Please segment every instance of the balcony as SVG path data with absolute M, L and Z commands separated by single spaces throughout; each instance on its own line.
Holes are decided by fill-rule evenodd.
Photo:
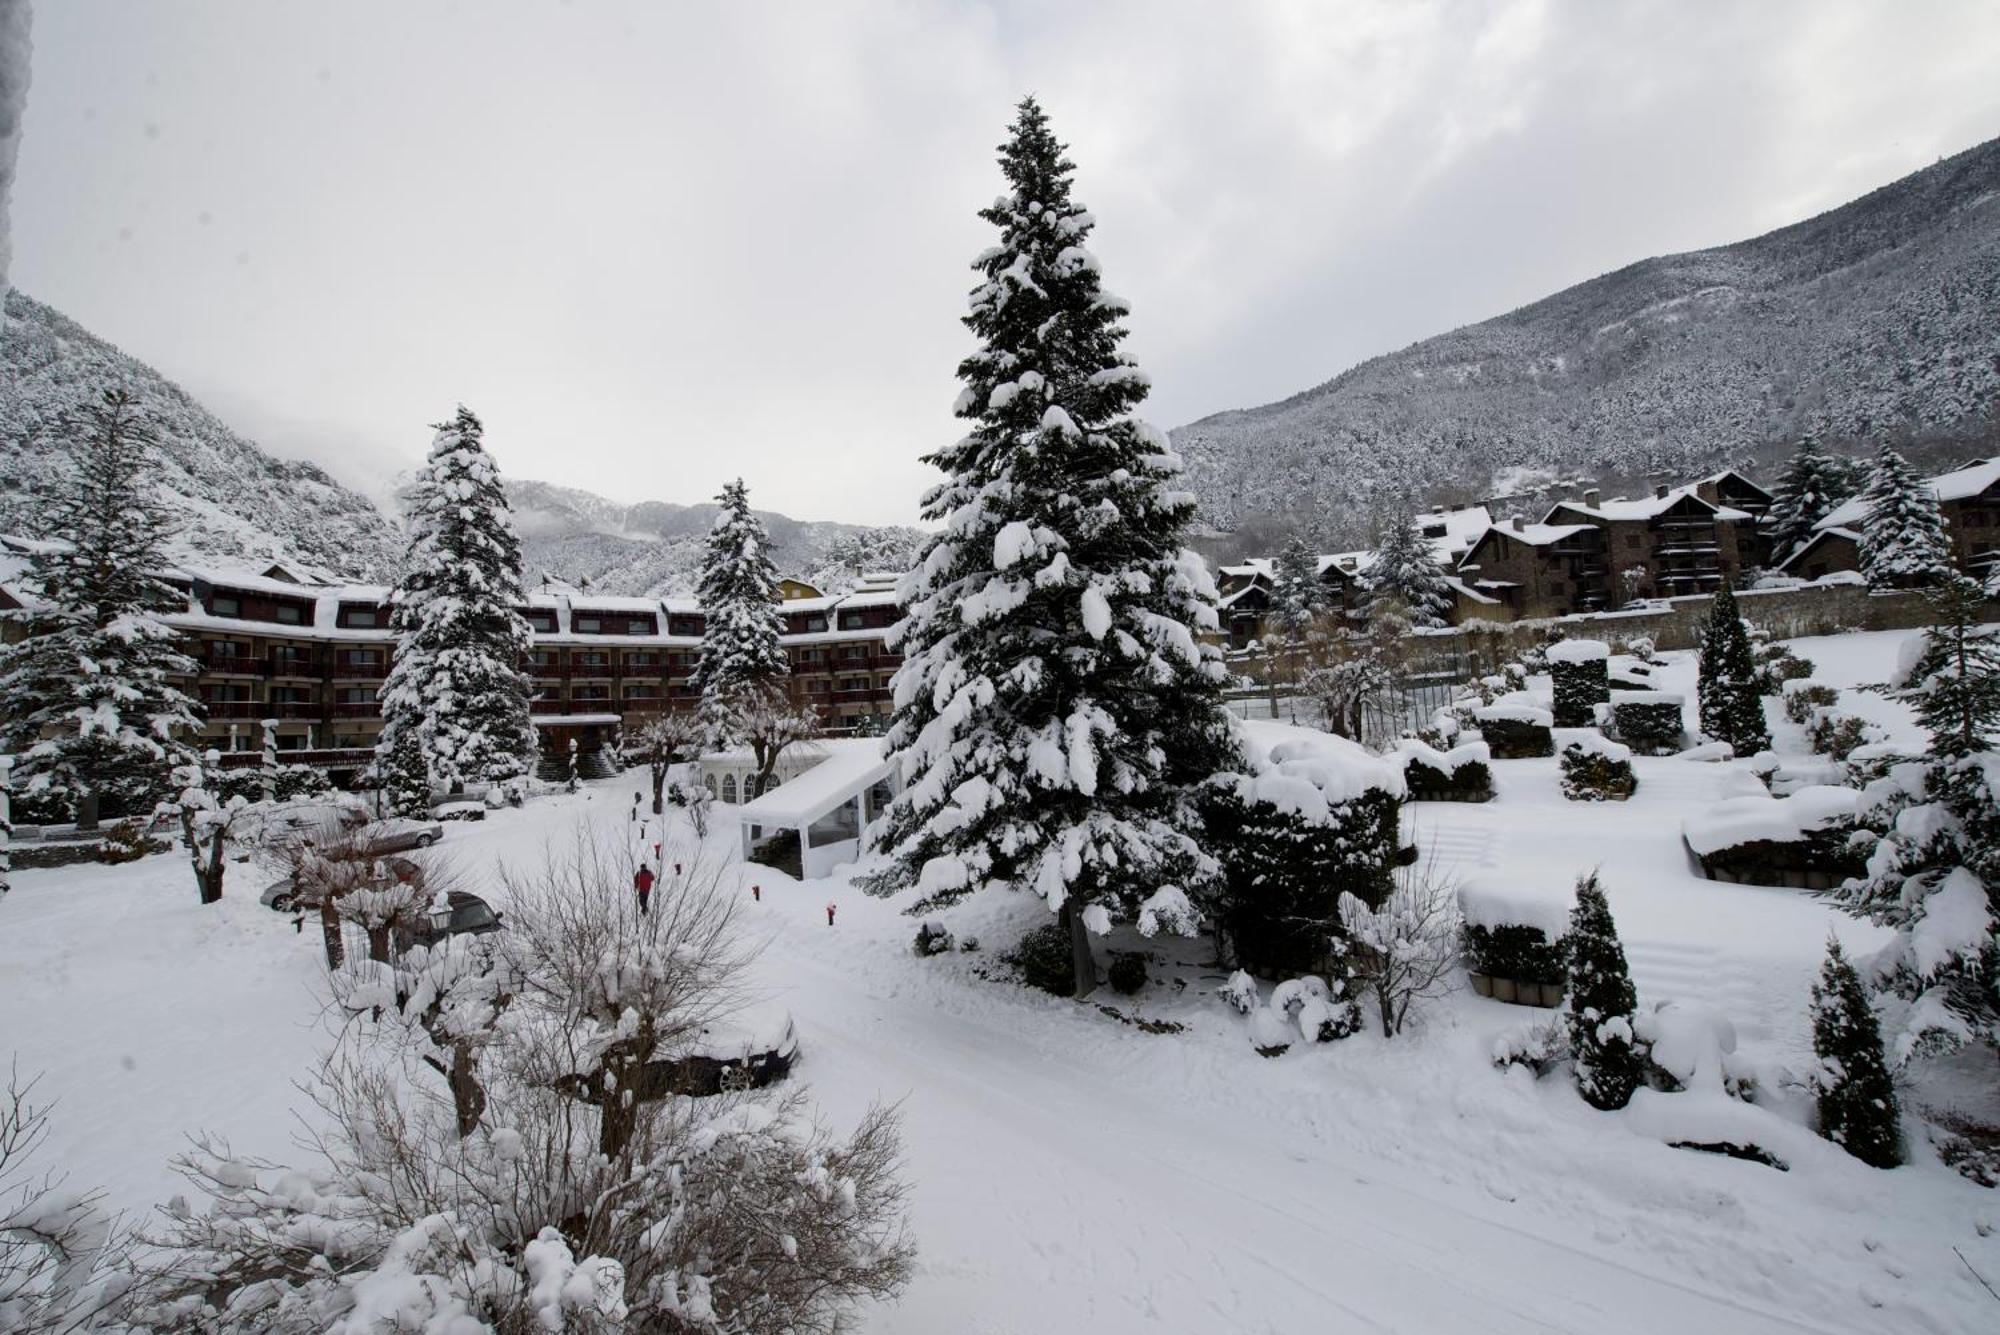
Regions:
M 380 715 L 381 708 L 379 700 L 365 702 L 339 702 L 332 706 L 332 715 L 336 718 L 374 718 Z
M 388 670 L 388 664 L 381 662 L 351 661 L 336 659 L 333 670 L 335 677 L 345 679 L 378 680 L 385 678 Z
M 200 708 L 208 720 L 260 719 L 273 716 L 269 711 L 270 707 L 260 701 L 203 701 Z
M 311 701 L 283 700 L 270 702 L 265 707 L 265 717 L 277 718 L 283 720 L 319 720 L 323 715 L 324 709 L 319 703 Z
M 531 701 L 531 713 L 539 715 L 557 715 L 569 712 L 569 706 L 561 698 L 537 698 Z
M 206 653 L 197 660 L 206 674 L 264 675 L 265 669 L 264 661 L 250 655 Z
M 270 674 L 277 677 L 307 678 L 318 679 L 323 669 L 323 662 L 309 657 L 298 658 L 282 657 L 275 657 L 270 660 Z

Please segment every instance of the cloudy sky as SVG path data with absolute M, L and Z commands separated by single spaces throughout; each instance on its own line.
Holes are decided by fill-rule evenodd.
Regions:
M 36 0 L 34 76 L 14 197 L 14 283 L 172 375 L 243 431 L 374 492 L 421 457 L 432 423 L 462 400 L 480 412 L 504 469 L 628 499 L 699 500 L 740 472 L 759 504 L 803 517 L 909 522 L 930 475 L 917 456 L 951 439 L 968 260 L 989 241 L 975 213 L 1000 187 L 992 151 L 1020 94 L 1036 91 L 1072 148 L 1108 286 L 1133 303 L 1131 349 L 1156 382 L 1148 415 L 1163 427 L 1289 395 L 1371 355 L 1492 315 L 1640 257 L 1734 241 L 1806 216 L 2000 133 L 2000 6 L 1978 3 L 1475 2 L 694 4 Z

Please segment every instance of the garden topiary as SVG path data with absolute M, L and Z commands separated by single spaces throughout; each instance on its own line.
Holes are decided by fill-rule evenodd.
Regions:
M 1565 746 L 1562 754 L 1560 787 L 1565 797 L 1575 801 L 1624 801 L 1637 789 L 1629 748 L 1594 737 L 1589 743 L 1574 740 Z
M 913 944 L 914 953 L 920 957 L 928 957 L 952 952 L 954 945 L 953 935 L 939 923 L 926 921 L 920 925 Z
M 1133 995 L 1143 989 L 1149 979 L 1145 956 L 1138 953 L 1124 953 L 1115 956 L 1108 969 L 1107 980 L 1112 988 L 1122 995 Z
M 1009 960 L 1019 972 L 1024 983 L 1059 997 L 1074 996 L 1075 985 L 1069 932 L 1061 922 L 1051 922 L 1032 930 L 1021 939 Z
M 1594 723 L 1596 706 L 1609 700 L 1608 669 L 1609 647 L 1600 640 L 1564 640 L 1548 649 L 1547 656 L 1552 686 L 1553 722 L 1558 727 L 1585 727 Z
M 1782 691 L 1785 714 L 1788 720 L 1796 724 L 1805 725 L 1811 722 L 1815 709 L 1835 707 L 1838 702 L 1838 690 L 1824 683 L 1802 678 L 1787 682 Z
M 1671 754 L 1680 750 L 1685 739 L 1683 727 L 1683 698 L 1676 693 L 1652 691 L 1615 692 L 1611 701 L 1612 727 L 1619 739 L 1642 754 L 1654 755 Z

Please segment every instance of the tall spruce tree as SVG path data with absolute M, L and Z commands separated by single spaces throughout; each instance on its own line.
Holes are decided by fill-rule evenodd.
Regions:
M 1847 466 L 1821 446 L 1816 433 L 1808 432 L 1801 440 L 1775 486 L 1767 519 L 1773 563 L 1781 563 L 1811 539 L 1819 523 L 1853 492 Z
M 1399 509 L 1388 522 L 1381 543 L 1365 575 L 1370 615 L 1380 605 L 1393 602 L 1401 605 L 1412 624 L 1419 627 L 1441 627 L 1447 624 L 1454 600 L 1449 580 L 1419 530 L 1414 517 L 1407 509 Z
M 700 693 L 700 717 L 717 743 L 739 741 L 740 721 L 745 712 L 771 708 L 780 702 L 789 667 L 780 639 L 783 625 L 777 573 L 769 554 L 769 541 L 763 521 L 750 509 L 745 482 L 739 479 L 725 485 L 717 499 L 721 507 L 706 540 L 697 594 L 704 613 L 704 632 L 694 682 Z
M 1637 1000 L 1622 946 L 1598 876 L 1594 872 L 1579 880 L 1568 933 L 1569 951 L 1565 1023 L 1576 1082 L 1583 1097 L 1596 1108 L 1610 1110 L 1624 1107 L 1644 1080 L 1645 1060 L 1633 1029 Z
M 1162 433 L 1131 415 L 1149 381 L 1119 349 L 1127 305 L 1101 288 L 1098 261 L 1086 247 L 1095 219 L 1071 197 L 1073 167 L 1034 99 L 1023 100 L 999 160 L 1010 190 L 981 213 L 1002 235 L 973 265 L 981 276 L 965 319 L 981 346 L 961 363 L 957 414 L 973 424 L 964 439 L 927 457 L 946 477 L 925 499 L 925 517 L 940 525 L 907 583 L 894 720 L 885 741 L 907 784 L 877 831 L 888 864 L 867 883 L 878 894 L 915 886 L 921 911 L 993 885 L 1039 893 L 1068 926 L 1079 995 L 1096 983 L 1086 926 L 1137 913 L 1154 892 L 1215 873 L 1197 844 L 1194 788 L 1215 772 L 1241 763 L 1219 692 L 1226 678 L 1218 651 L 1198 637 L 1217 625 L 1215 588 L 1202 560 L 1182 546 L 1194 499 L 1174 486 L 1181 464 Z
M 1756 661 L 1733 591 L 1726 585 L 1714 594 L 1702 632 L 1698 661 L 1698 704 L 1700 728 L 1713 739 L 1729 743 L 1741 758 L 1770 749 L 1770 737 L 1765 720 Z
M 1900 454 L 1886 443 L 1879 448 L 1864 496 L 1869 508 L 1860 523 L 1859 553 L 1864 575 L 1872 586 L 1902 588 L 1928 586 L 1948 576 L 1951 570 L 1949 546 L 1944 538 L 1941 515 L 1935 491 Z
M 1896 937 L 1870 963 L 1876 983 L 1902 1002 L 1893 1050 L 1897 1062 L 1974 1043 L 2000 1049 L 2000 752 L 2000 646 L 1993 631 L 1978 624 L 1982 609 L 1976 584 L 1958 578 L 1931 595 L 1934 620 L 1909 682 L 1895 693 L 1913 702 L 1933 741 L 1933 758 L 1925 765 L 1900 767 L 1868 791 L 1879 799 L 1867 822 L 1885 832 L 1868 860 L 1866 872 L 1833 892 L 1850 912 L 1896 930 Z
M 29 802 L 73 813 L 96 801 L 105 815 L 140 814 L 165 795 L 172 769 L 190 754 L 181 739 L 199 727 L 194 704 L 171 680 L 197 672 L 160 616 L 186 607 L 186 597 L 161 578 L 172 519 L 154 496 L 150 433 L 125 391 L 111 389 L 66 422 L 73 469 L 58 479 L 43 510 L 42 536 L 49 542 L 32 556 L 25 581 L 35 592 L 34 604 L 10 615 L 24 637 L 0 650 L 0 751 L 17 754 L 16 792 Z
M 521 549 L 496 464 L 484 449 L 478 417 L 461 405 L 452 421 L 438 425 L 427 463 L 405 501 L 410 541 L 403 571 L 393 594 L 392 626 L 398 637 L 395 661 L 380 694 L 385 725 L 377 756 L 402 809 L 414 805 L 414 758 L 408 738 L 413 733 L 429 784 L 454 789 L 469 783 L 501 784 L 529 773 L 535 750 L 529 679 L 522 668 L 530 643 L 528 624 L 518 609 L 525 601 L 521 575 Z
M 1883 1049 L 1879 1025 L 1858 972 L 1846 958 L 1837 940 L 1830 939 L 1823 968 L 1810 993 L 1814 1050 L 1821 1066 L 1816 1082 L 1819 1133 L 1871 1166 L 1889 1168 L 1902 1162 L 1898 1100 Z
M 1294 534 L 1286 542 L 1273 564 L 1271 607 L 1273 624 L 1289 643 L 1300 640 L 1327 603 L 1327 590 L 1318 577 L 1318 557 L 1301 535 Z

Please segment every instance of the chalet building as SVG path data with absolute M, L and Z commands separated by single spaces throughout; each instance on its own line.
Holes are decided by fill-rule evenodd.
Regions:
M 1772 560 L 1768 530 L 1768 514 L 1775 500 L 1773 493 L 1735 470 L 1728 469 L 1698 480 L 1694 485 L 1695 495 L 1717 508 L 1736 510 L 1750 516 L 1751 523 L 1737 527 L 1739 553 L 1747 569 L 1768 569 Z
M 1778 567 L 1782 573 L 1806 579 L 1818 579 L 1834 573 L 1860 572 L 1859 531 L 1843 527 L 1822 527 L 1804 544 Z
M 2000 457 L 1980 460 L 1928 480 L 1935 493 L 1954 565 L 1965 574 L 1984 580 L 2000 562 Z M 1786 572 L 1810 579 L 1815 564 L 1827 564 L 1831 570 L 1859 569 L 1858 551 L 1850 550 L 1870 507 L 1857 497 L 1836 508 L 1820 522 L 1816 536 L 1783 565 Z
M 370 759 L 382 727 L 378 693 L 395 657 L 387 587 L 339 584 L 295 567 L 273 566 L 260 573 L 173 571 L 168 579 L 188 597 L 186 609 L 163 618 L 184 635 L 198 675 L 180 685 L 197 701 L 207 721 L 195 744 L 249 757 L 261 752 L 263 722 L 275 719 L 278 747 L 287 759 L 349 775 Z M 561 769 L 573 738 L 581 755 L 599 752 L 615 732 L 662 713 L 693 708 L 699 698 L 693 684 L 703 629 L 702 610 L 691 600 L 615 597 L 547 579 L 519 609 L 530 625 L 531 707 L 547 768 Z M 796 676 L 791 688 L 800 702 L 816 705 L 830 732 L 876 732 L 890 709 L 889 681 L 900 661 L 884 641 L 901 614 L 892 575 L 874 575 L 851 595 L 795 597 L 780 604 L 787 623 L 781 639 Z M 0 538 L 0 607 L 20 605 L 19 579 L 35 544 Z
M 1608 605 L 1611 590 L 1604 529 L 1593 523 L 1527 523 L 1515 518 L 1488 528 L 1473 544 L 1458 566 L 1457 576 L 1465 588 L 1495 601 L 1515 618 L 1550 616 Z
M 1592 576 L 1588 593 L 1577 598 L 1571 610 L 1612 609 L 1639 598 L 1659 598 L 1711 592 L 1738 579 L 1751 563 L 1745 561 L 1742 534 L 1752 534 L 1753 550 L 1755 522 L 1751 513 L 1702 498 L 1698 483 L 1671 489 L 1662 483 L 1649 498 L 1600 500 L 1596 491 L 1587 491 L 1581 501 L 1557 501 L 1543 518 L 1546 526 L 1590 525 L 1602 534 L 1602 572 Z

